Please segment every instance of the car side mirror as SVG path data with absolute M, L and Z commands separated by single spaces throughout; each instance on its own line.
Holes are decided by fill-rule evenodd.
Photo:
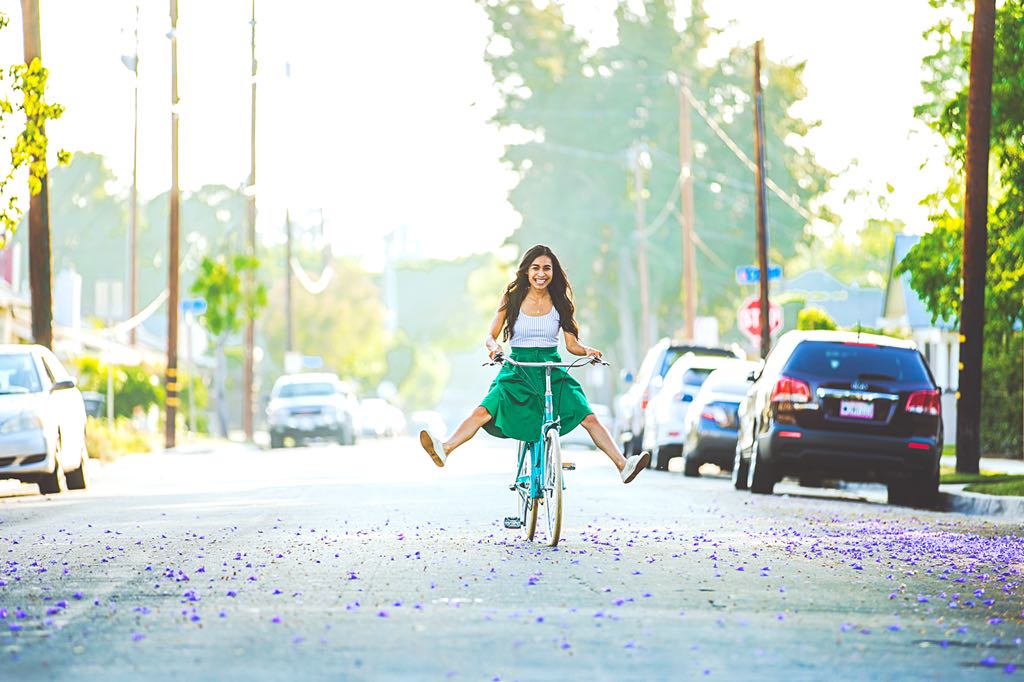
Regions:
M 76 383 L 73 378 L 59 381 L 54 384 L 52 388 L 53 391 L 64 390 L 76 388 Z
M 752 370 L 748 373 L 747 378 L 748 383 L 749 382 L 755 382 L 758 376 L 758 371 L 756 370 Z

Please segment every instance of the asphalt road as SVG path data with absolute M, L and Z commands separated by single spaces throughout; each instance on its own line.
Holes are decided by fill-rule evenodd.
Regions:
M 588 679 L 946 679 L 1004 677 L 1022 664 L 1024 539 L 1015 525 L 964 516 L 888 507 L 882 489 L 855 494 L 781 484 L 771 498 L 734 491 L 723 475 L 688 480 L 679 474 L 649 471 L 625 487 L 604 457 L 584 449 L 565 451 L 579 466 L 567 475 L 565 540 L 557 550 L 524 542 L 501 522 L 512 510 L 512 446 L 487 438 L 472 442 L 438 470 L 410 439 L 269 452 L 227 447 L 214 451 L 129 457 L 96 472 L 89 491 L 42 498 L 30 486 L 2 488 L 0 498 L 0 679 L 106 680 L 139 679 Z

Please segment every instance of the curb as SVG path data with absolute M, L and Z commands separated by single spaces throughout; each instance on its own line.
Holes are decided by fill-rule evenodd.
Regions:
M 970 515 L 996 516 L 1011 519 L 1024 519 L 1024 497 L 1012 496 L 999 496 L 968 492 L 951 486 L 951 490 L 939 491 L 939 509 Z

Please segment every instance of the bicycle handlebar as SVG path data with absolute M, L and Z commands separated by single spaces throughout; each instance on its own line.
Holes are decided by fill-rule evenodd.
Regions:
M 609 367 L 609 363 L 596 356 L 586 356 L 583 362 L 577 360 L 569 363 L 539 362 L 519 362 L 498 353 L 492 361 L 483 363 L 483 366 L 491 366 L 507 362 L 519 367 L 546 367 L 575 368 L 584 366 L 588 364 L 598 364 Z

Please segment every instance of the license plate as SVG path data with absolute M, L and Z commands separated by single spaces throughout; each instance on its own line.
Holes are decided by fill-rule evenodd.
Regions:
M 840 411 L 839 413 L 841 417 L 870 420 L 874 418 L 874 404 L 866 402 L 842 400 L 840 403 Z
M 312 419 L 307 417 L 308 418 L 301 418 L 298 423 L 298 427 L 300 430 L 307 431 L 314 429 L 314 423 Z

